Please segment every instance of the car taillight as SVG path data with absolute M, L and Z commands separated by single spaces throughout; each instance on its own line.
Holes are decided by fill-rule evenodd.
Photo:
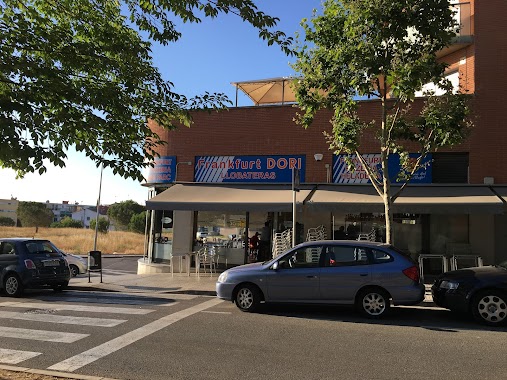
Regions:
M 419 275 L 419 271 L 418 267 L 414 265 L 414 266 L 408 268 L 403 270 L 402 273 L 415 282 L 419 282 L 420 277 Z
M 36 266 L 32 260 L 28 259 L 26 259 L 25 261 L 24 259 L 25 267 L 28 269 L 36 269 Z

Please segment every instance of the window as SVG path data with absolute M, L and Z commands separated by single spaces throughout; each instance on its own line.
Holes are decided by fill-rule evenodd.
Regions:
M 15 254 L 14 244 L 7 242 L 2 243 L 0 253 L 1 254 Z
M 369 262 L 366 249 L 364 248 L 352 246 L 328 246 L 327 250 L 323 264 L 323 266 L 336 266 L 355 265 L 359 265 L 368 264 Z
M 374 249 L 372 249 L 372 254 L 374 263 L 384 263 L 393 261 L 393 258 L 387 253 L 386 252 Z
M 59 251 L 48 241 L 37 241 L 35 242 L 26 242 L 25 245 L 29 253 L 55 253 Z
M 296 268 L 307 268 L 318 267 L 322 252 L 323 248 L 322 246 L 309 246 L 297 250 L 279 260 L 279 268 L 283 269 Z

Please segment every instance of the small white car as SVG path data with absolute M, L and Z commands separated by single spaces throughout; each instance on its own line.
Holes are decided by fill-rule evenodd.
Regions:
M 72 277 L 76 277 L 79 274 L 83 274 L 87 273 L 88 264 L 86 259 L 83 258 L 79 256 L 62 252 L 69 266 Z

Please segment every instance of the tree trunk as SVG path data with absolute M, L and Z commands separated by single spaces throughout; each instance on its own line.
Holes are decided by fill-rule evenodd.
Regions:
M 383 198 L 385 214 L 386 239 L 386 243 L 392 244 L 393 236 L 393 220 L 391 194 L 391 185 L 389 175 L 388 165 L 389 151 L 388 147 L 389 133 L 387 123 L 387 103 L 386 105 L 387 97 L 387 91 L 384 90 L 382 96 L 382 108 L 381 153 L 382 176 L 383 188 Z M 385 76 L 382 78 L 383 84 L 383 90 L 386 89 Z

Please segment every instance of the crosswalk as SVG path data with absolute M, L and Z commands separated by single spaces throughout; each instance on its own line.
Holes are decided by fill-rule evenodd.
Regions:
M 37 350 L 18 350 L 24 347 L 21 343 L 9 347 L 4 338 L 18 339 L 22 342 L 27 340 L 60 344 L 71 344 L 87 338 L 101 330 L 115 327 L 125 323 L 132 317 L 146 316 L 158 310 L 171 310 L 164 307 L 179 304 L 171 297 L 134 296 L 127 294 L 75 294 L 71 296 L 70 291 L 60 295 L 44 295 L 26 299 L 0 298 L 0 364 L 16 365 L 37 357 L 44 357 L 44 353 Z M 166 312 L 162 318 L 149 318 L 147 324 L 73 357 L 53 365 L 46 369 L 61 371 L 73 371 L 83 366 L 124 347 L 192 314 L 205 310 L 223 301 L 212 299 L 170 314 Z M 30 325 L 12 327 L 19 321 Z M 72 332 L 72 325 L 80 326 L 78 332 Z M 186 295 L 185 300 L 198 297 Z M 24 346 L 35 348 L 27 342 Z M 34 326 L 38 328 L 24 328 Z M 164 305 L 163 309 L 157 308 Z
M 176 304 L 175 302 L 169 303 L 162 299 L 155 299 L 147 297 L 135 297 L 122 294 L 112 295 L 89 294 L 85 295 L 68 293 L 58 296 L 40 296 L 35 299 L 21 299 L 13 301 L 0 298 L 0 338 L 12 338 L 16 339 L 67 344 L 76 342 L 89 336 L 91 334 L 57 331 L 59 325 L 69 325 L 88 326 L 96 328 L 110 328 L 126 323 L 128 316 L 148 315 L 156 310 L 143 307 L 147 305 L 160 306 L 168 306 Z M 16 350 L 4 347 L 0 340 L 0 364 L 17 364 L 43 354 L 39 352 Z M 7 326 L 3 326 L 2 321 L 14 321 L 41 322 L 40 326 L 49 327 L 55 330 L 31 329 Z M 101 318 L 100 314 L 118 315 L 114 318 Z M 74 312 L 79 315 L 65 315 L 66 312 Z M 79 305 L 75 302 L 85 303 Z M 133 305 L 137 307 L 128 307 Z

